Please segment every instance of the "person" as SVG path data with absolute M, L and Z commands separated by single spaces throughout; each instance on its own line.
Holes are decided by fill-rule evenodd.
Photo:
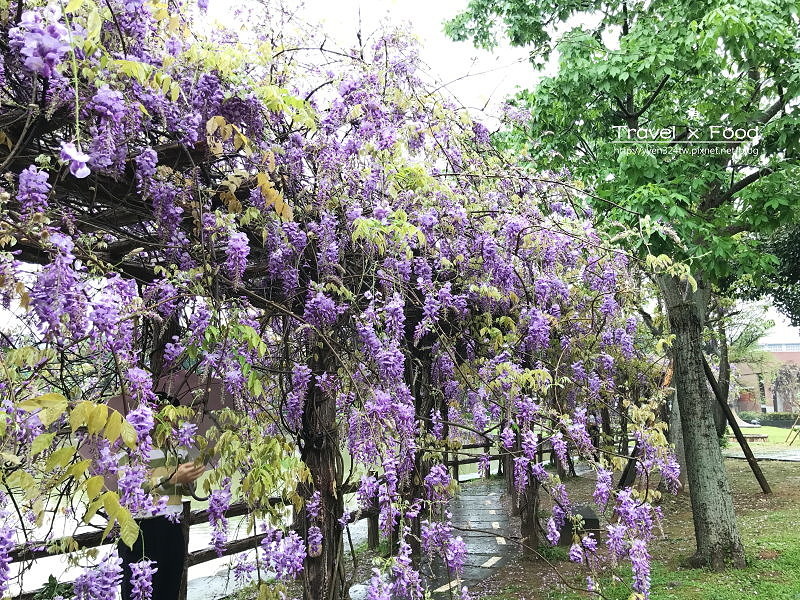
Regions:
M 120 541 L 118 545 L 118 553 L 122 561 L 123 575 L 121 588 L 122 600 L 133 600 L 133 589 L 131 564 L 144 560 L 152 560 L 156 570 L 152 577 L 152 600 L 178 600 L 185 561 L 187 545 L 180 517 L 182 510 L 182 496 L 194 495 L 194 484 L 206 469 L 204 464 L 192 461 L 184 462 L 187 454 L 165 453 L 163 449 L 154 448 L 149 455 L 149 473 L 148 480 L 144 487 L 146 492 L 157 498 L 167 495 L 167 507 L 163 514 L 156 516 L 134 515 L 140 529 L 139 537 L 131 548 Z

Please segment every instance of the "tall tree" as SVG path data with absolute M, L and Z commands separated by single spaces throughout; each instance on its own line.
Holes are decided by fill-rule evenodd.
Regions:
M 520 92 L 512 104 L 530 112 L 508 133 L 497 137 L 500 143 L 526 156 L 538 168 L 566 169 L 593 189 L 598 217 L 606 226 L 634 232 L 623 237 L 640 256 L 664 254 L 691 267 L 692 280 L 665 273 L 657 277 L 674 340 L 675 378 L 680 408 L 696 534 L 694 563 L 722 567 L 727 559 L 742 565 L 744 556 L 709 404 L 710 400 L 702 365 L 701 336 L 713 287 L 724 289 L 738 275 L 767 272 L 774 267 L 774 256 L 762 251 L 760 238 L 789 219 L 798 197 L 797 173 L 798 123 L 794 111 L 800 80 L 797 2 L 786 0 L 612 2 L 578 1 L 472 0 L 465 11 L 446 24 L 446 31 L 456 40 L 472 39 L 478 46 L 493 47 L 499 28 L 514 45 L 531 46 L 533 62 L 541 65 L 557 49 L 559 62 L 555 75 L 544 77 L 533 90 Z

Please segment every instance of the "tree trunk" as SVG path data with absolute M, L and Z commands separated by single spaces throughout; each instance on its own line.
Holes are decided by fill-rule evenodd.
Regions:
M 727 340 L 727 334 L 724 323 L 724 319 L 720 318 L 717 334 L 718 336 L 719 358 L 719 373 L 717 378 L 719 389 L 726 404 L 729 402 L 730 372 L 729 352 Z M 715 402 L 713 396 L 711 398 L 718 437 L 725 435 L 727 428 L 727 417 L 723 407 L 719 402 Z M 720 317 L 724 316 L 723 312 Z
M 660 285 L 665 297 L 671 332 L 675 335 L 673 346 L 675 365 L 675 382 L 681 421 L 696 540 L 696 553 L 689 562 L 696 566 L 708 566 L 718 570 L 724 568 L 727 560 L 731 560 L 735 566 L 743 566 L 745 562 L 743 549 L 737 527 L 730 488 L 726 475 L 721 451 L 710 406 L 710 400 L 703 365 L 701 333 L 707 305 L 707 290 L 700 289 L 694 293 L 688 291 L 688 285 L 673 277 L 661 277 Z
M 669 425 L 669 440 L 674 446 L 674 452 L 680 468 L 679 480 L 681 487 L 679 491 L 685 490 L 687 483 L 687 468 L 684 444 L 683 434 L 681 426 L 681 417 L 680 408 L 675 394 L 673 393 L 670 398 Z
M 533 560 L 539 557 L 538 549 L 541 544 L 539 537 L 539 531 L 540 529 L 538 521 L 539 503 L 539 482 L 536 478 L 531 476 L 529 484 L 519 498 L 520 505 L 521 523 L 520 529 L 523 540 L 523 558 L 527 560 Z
M 518 431 L 515 437 L 515 442 L 513 448 L 503 452 L 504 471 L 505 475 L 507 492 L 509 495 L 512 515 L 519 515 L 519 499 L 517 489 L 514 478 L 514 456 L 520 452 L 521 446 Z
M 339 438 L 336 420 L 336 407 L 335 396 L 323 393 L 315 383 L 315 379 L 326 371 L 325 349 L 319 349 L 312 370 L 314 374 L 310 383 L 303 418 L 303 444 L 301 455 L 311 474 L 314 488 L 320 492 L 320 519 L 315 523 L 310 523 L 305 509 L 300 519 L 305 528 L 303 534 L 307 533 L 308 527 L 315 524 L 320 527 L 323 535 L 322 552 L 317 557 L 307 556 L 305 563 L 303 585 L 304 589 L 303 600 L 339 600 L 346 596 L 343 562 L 343 529 L 339 521 L 344 512 L 343 499 L 341 492 L 343 466 L 339 448 Z M 306 488 L 304 496 L 310 496 Z

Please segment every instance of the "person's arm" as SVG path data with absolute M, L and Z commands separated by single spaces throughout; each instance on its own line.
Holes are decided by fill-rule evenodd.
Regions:
M 171 474 L 153 478 L 150 479 L 151 486 L 149 490 L 145 488 L 145 492 L 157 491 L 168 491 L 166 486 L 173 486 L 186 489 L 200 477 L 206 469 L 204 465 L 193 462 L 187 462 L 179 465 Z

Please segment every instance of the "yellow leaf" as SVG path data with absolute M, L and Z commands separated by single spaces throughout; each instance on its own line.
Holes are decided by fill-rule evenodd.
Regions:
M 131 549 L 139 537 L 139 526 L 126 509 L 122 509 L 129 513 L 126 517 L 119 519 L 120 525 L 120 539 Z
M 110 534 L 113 528 L 115 521 L 114 519 L 109 519 L 107 524 L 102 534 L 101 539 L 107 539 Z
M 76 478 L 83 476 L 87 470 L 91 462 L 89 459 L 85 459 L 73 464 L 67 469 L 66 473 Z
M 214 134 L 220 127 L 224 126 L 227 122 L 224 117 L 220 116 L 215 116 L 210 118 L 207 122 L 206 129 L 208 134 Z
M 112 411 L 107 421 L 104 433 L 106 439 L 112 442 L 119 438 L 122 430 L 123 422 L 122 415 L 116 411 Z
M 87 20 L 87 38 L 91 40 L 98 39 L 102 30 L 103 20 L 98 9 L 96 8 L 90 11 Z
M 87 426 L 90 434 L 95 434 L 102 430 L 105 425 L 108 418 L 108 406 L 101 404 L 96 404 L 88 411 L 87 422 Z
M 75 406 L 71 412 L 69 418 L 69 422 L 73 433 L 80 427 L 84 425 L 86 420 L 87 410 L 93 405 L 90 402 L 84 401 Z
M 35 489 L 36 483 L 33 477 L 28 473 L 22 469 L 18 469 L 5 479 L 7 484 L 12 489 L 17 488 L 27 492 Z
M 19 456 L 5 452 L 0 451 L 0 460 L 8 466 L 15 466 L 21 464 L 22 460 Z
M 128 447 L 132 449 L 136 447 L 137 438 L 137 434 L 135 430 L 131 424 L 127 421 L 123 421 L 121 431 L 121 436 L 123 441 Z
M 6 481 L 7 485 L 12 489 L 19 488 L 24 494 L 24 498 L 27 500 L 31 500 L 40 495 L 41 491 L 37 485 L 35 479 L 28 473 L 21 469 L 13 472 Z
M 34 456 L 46 449 L 50 446 L 55 436 L 55 433 L 45 433 L 41 434 L 34 439 L 31 445 L 31 455 Z
M 29 412 L 36 412 L 40 419 L 44 425 L 49 425 L 63 414 L 68 405 L 68 401 L 63 395 L 56 393 L 48 393 L 38 397 L 29 399 L 18 404 L 18 407 Z
M 19 407 L 29 411 L 39 408 L 52 408 L 66 406 L 67 400 L 63 395 L 56 393 L 48 393 L 37 397 L 26 400 L 18 404 Z
M 100 475 L 97 475 L 86 480 L 85 485 L 86 485 L 87 495 L 90 500 L 96 498 L 99 493 L 105 484 L 104 476 Z
M 117 493 L 110 491 L 108 491 L 103 494 L 102 498 L 104 507 L 106 511 L 110 518 L 116 518 L 117 513 L 121 508 L 119 501 L 119 497 Z
M 46 459 L 45 468 L 49 471 L 51 471 L 57 467 L 63 467 L 67 465 L 74 455 L 77 449 L 71 446 L 66 446 L 56 450 Z
M 97 510 L 101 507 L 103 503 L 103 499 L 99 498 L 93 502 L 87 507 L 87 511 L 83 518 L 83 522 L 88 524 L 97 512 Z
M 67 5 L 64 12 L 69 13 L 76 13 L 82 6 L 85 0 L 70 0 Z

